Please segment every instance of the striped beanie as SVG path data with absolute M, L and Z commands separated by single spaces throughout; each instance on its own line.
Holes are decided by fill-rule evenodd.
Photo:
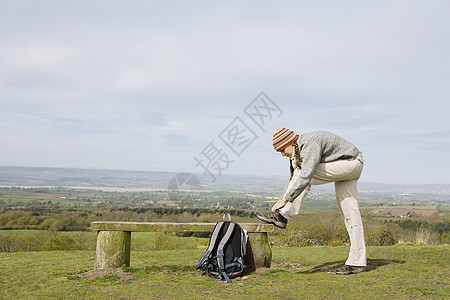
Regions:
M 298 135 L 291 130 L 286 128 L 280 128 L 274 133 L 273 138 L 273 145 L 276 151 L 278 151 L 278 152 L 283 150 L 298 138 Z

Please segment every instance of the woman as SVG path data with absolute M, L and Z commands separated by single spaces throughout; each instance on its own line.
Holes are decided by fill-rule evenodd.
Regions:
M 282 196 L 272 208 L 272 213 L 256 216 L 261 220 L 281 228 L 285 228 L 289 220 L 299 213 L 301 205 L 312 185 L 316 185 L 334 182 L 338 206 L 344 218 L 345 225 L 350 236 L 350 251 L 349 256 L 344 266 L 336 270 L 336 274 L 343 275 L 360 273 L 365 271 L 366 261 L 366 253 L 363 226 L 357 200 L 358 195 L 357 188 L 357 183 L 363 168 L 363 161 L 362 154 L 357 147 L 337 135 L 324 131 L 318 131 L 304 134 L 300 136 L 289 129 L 279 128 L 273 136 L 273 145 L 276 151 L 281 153 L 285 157 L 290 158 L 291 179 Z

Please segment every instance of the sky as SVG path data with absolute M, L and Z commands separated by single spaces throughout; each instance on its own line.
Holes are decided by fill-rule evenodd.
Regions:
M 398 184 L 449 184 L 450 110 L 450 1 L 426 1 L 265 1 L 116 1 L 82 0 L 48 1 L 0 0 L 0 166 L 15 166 L 79 168 L 201 173 L 201 180 L 217 181 L 227 174 L 288 175 L 288 161 L 272 148 L 272 135 L 278 127 L 287 127 L 299 133 L 323 130 L 334 132 L 356 145 L 363 153 L 365 164 L 361 181 Z

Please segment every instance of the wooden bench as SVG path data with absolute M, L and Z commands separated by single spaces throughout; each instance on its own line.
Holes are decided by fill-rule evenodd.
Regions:
M 130 267 L 131 232 L 212 232 L 216 223 L 169 223 L 147 222 L 129 222 L 107 221 L 96 221 L 91 223 L 91 230 L 97 230 L 96 261 L 95 268 L 99 269 L 116 268 L 125 265 Z M 273 225 L 257 223 L 241 223 L 240 226 L 247 231 L 248 235 L 246 262 L 252 271 L 258 268 L 270 268 L 272 256 L 272 252 L 268 240 L 267 232 L 273 232 L 274 228 Z

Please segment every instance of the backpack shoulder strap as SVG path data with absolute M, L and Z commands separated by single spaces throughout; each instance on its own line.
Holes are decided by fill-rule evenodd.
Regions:
M 217 241 L 221 231 L 224 226 L 224 222 L 220 222 L 216 224 L 214 228 L 210 239 L 208 248 L 198 263 L 196 267 L 197 269 L 201 269 L 201 266 L 206 262 L 216 246 Z
M 216 244 L 222 230 L 225 224 L 225 222 L 220 222 L 216 224 L 214 228 L 210 239 L 209 244 L 207 251 L 213 252 L 212 251 L 213 249 Z
M 231 282 L 225 271 L 224 256 L 224 249 L 225 245 L 228 241 L 233 233 L 235 227 L 235 223 L 229 221 L 229 225 L 226 232 L 220 242 L 217 249 L 217 259 L 219 270 L 219 275 L 229 283 Z

